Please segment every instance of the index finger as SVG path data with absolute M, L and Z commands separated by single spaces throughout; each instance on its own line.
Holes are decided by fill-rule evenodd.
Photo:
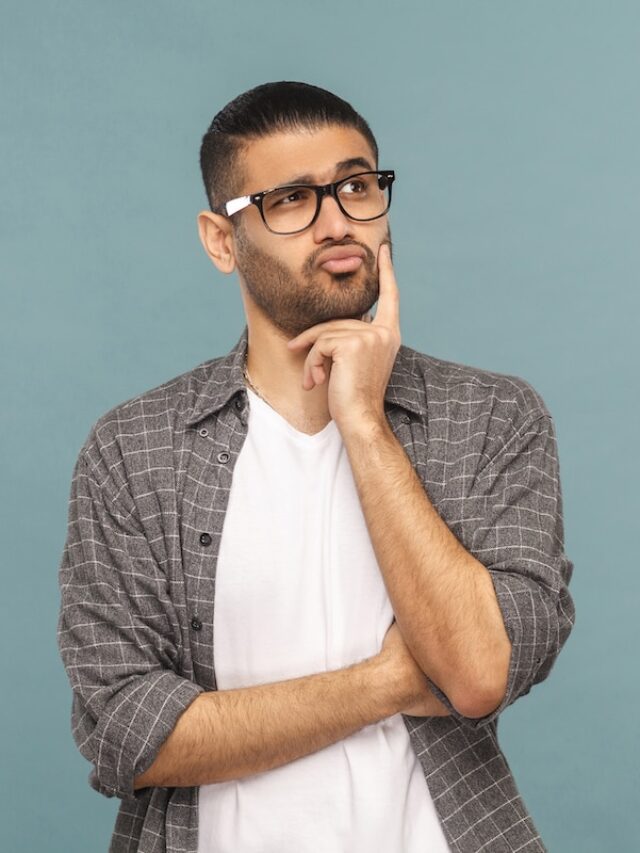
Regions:
M 393 268 L 389 241 L 384 241 L 380 246 L 378 252 L 379 292 L 378 304 L 375 317 L 372 322 L 373 325 L 384 325 L 400 333 L 399 322 L 399 292 Z

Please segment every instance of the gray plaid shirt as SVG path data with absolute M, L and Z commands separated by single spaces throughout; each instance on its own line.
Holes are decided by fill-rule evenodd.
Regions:
M 58 645 L 72 688 L 72 733 L 81 753 L 93 764 L 89 783 L 102 794 L 121 798 L 109 853 L 197 853 L 198 787 L 133 789 L 134 777 L 149 768 L 182 712 L 201 692 L 217 689 L 212 654 L 216 564 L 235 463 L 248 430 L 248 402 L 242 369 L 247 346 L 247 326 L 232 350 L 111 409 L 96 421 L 79 453 L 71 481 L 67 538 L 59 570 L 61 601 L 58 629 Z M 418 757 L 451 850 L 460 853 L 494 853 L 546 851 L 498 743 L 497 724 L 501 711 L 546 678 L 572 629 L 576 612 L 568 587 L 574 566 L 565 554 L 561 489 L 554 422 L 540 395 L 526 380 L 431 357 L 401 344 L 386 391 L 385 410 L 391 428 L 410 459 L 436 509 L 462 544 L 489 569 L 513 649 L 505 698 L 495 711 L 481 719 L 462 716 L 434 684 L 431 688 L 452 713 L 447 717 L 403 716 L 413 749 Z

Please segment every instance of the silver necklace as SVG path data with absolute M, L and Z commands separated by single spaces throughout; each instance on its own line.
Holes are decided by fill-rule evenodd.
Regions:
M 247 358 L 245 358 L 244 366 L 243 371 L 244 376 L 247 382 L 254 392 L 268 405 L 270 405 L 264 396 L 260 392 L 254 384 L 251 379 L 248 372 L 247 362 Z

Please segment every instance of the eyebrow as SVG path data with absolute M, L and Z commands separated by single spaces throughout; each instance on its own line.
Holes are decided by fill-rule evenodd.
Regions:
M 335 172 L 341 172 L 354 167 L 361 167 L 365 170 L 373 171 L 374 167 L 369 162 L 366 158 L 360 156 L 340 161 L 335 164 Z M 315 183 L 314 175 L 309 174 L 304 174 L 293 177 L 277 186 L 285 186 L 299 184 L 308 184 Z

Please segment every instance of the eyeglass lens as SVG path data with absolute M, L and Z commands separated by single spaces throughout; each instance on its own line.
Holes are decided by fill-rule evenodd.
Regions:
M 304 186 L 291 186 L 268 192 L 263 199 L 263 210 L 265 221 L 270 229 L 278 233 L 289 233 L 304 229 L 309 226 L 316 212 L 317 196 L 315 191 Z M 365 220 L 382 215 L 388 209 L 390 197 L 389 182 L 386 177 L 377 173 L 369 173 L 347 178 L 338 186 L 337 192 L 341 205 L 352 219 Z

